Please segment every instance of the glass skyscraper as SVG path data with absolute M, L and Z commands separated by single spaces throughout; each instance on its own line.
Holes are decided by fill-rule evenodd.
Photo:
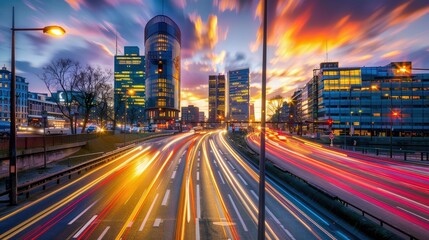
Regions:
M 127 123 L 132 124 L 143 123 L 144 119 L 145 97 L 145 65 L 144 67 L 145 57 L 140 55 L 138 46 L 124 46 L 124 55 L 117 55 L 113 58 L 115 62 L 114 67 L 114 100 L 115 120 L 124 121 L 123 117 L 125 117 L 125 110 L 127 107 Z
M 178 26 L 173 20 L 166 16 L 162 15 L 158 15 L 151 19 L 147 24 L 145 28 L 145 44 L 146 66 L 146 109 L 145 114 L 150 123 L 157 123 L 159 128 L 164 127 L 160 124 L 166 123 L 165 127 L 174 120 L 178 119 L 180 108 L 180 96 L 181 42 L 181 32 Z
M 225 120 L 225 75 L 217 75 L 209 75 L 209 113 L 208 121 L 212 127 L 219 125 L 214 122 L 221 122 Z
M 229 120 L 234 121 L 241 121 L 245 122 L 249 121 L 250 88 L 249 81 L 249 70 L 247 67 L 246 69 L 234 70 L 228 72 L 229 101 L 228 106 L 228 112 Z

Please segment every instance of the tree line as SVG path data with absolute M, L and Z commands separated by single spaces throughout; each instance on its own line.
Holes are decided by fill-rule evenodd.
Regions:
M 113 97 L 114 93 L 111 81 L 112 75 L 111 71 L 102 69 L 98 66 L 94 67 L 90 65 L 82 65 L 76 60 L 68 59 L 60 59 L 52 61 L 50 64 L 43 68 L 43 72 L 39 77 L 45 84 L 51 96 L 55 93 L 61 92 L 63 98 L 55 97 L 51 98 L 57 105 L 60 111 L 65 118 L 69 120 L 71 132 L 77 134 L 76 124 L 76 113 L 81 113 L 80 117 L 83 121 L 81 133 L 84 133 L 90 117 L 94 116 L 99 125 L 104 125 L 108 121 L 113 119 Z

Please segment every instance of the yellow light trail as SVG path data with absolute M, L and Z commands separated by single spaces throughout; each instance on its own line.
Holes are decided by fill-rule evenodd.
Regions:
M 13 237 L 21 232 L 25 229 L 44 218 L 55 211 L 64 206 L 100 182 L 113 173 L 116 172 L 145 151 L 150 148 L 147 148 L 137 153 L 130 158 L 114 168 L 93 181 L 85 186 L 76 191 L 65 198 L 41 211 L 33 216 L 20 223 L 13 228 L 4 233 L 0 235 L 0 239 L 9 239 Z M 57 190 L 26 206 L 23 208 L 27 208 L 39 202 L 73 184 L 83 179 L 85 177 L 82 177 L 63 187 Z M 23 210 L 24 209 L 20 209 L 2 218 L 1 221 Z M 137 150 L 142 149 L 139 146 L 123 156 L 128 155 Z M 119 160 L 119 158 L 112 162 Z
M 173 155 L 173 151 L 171 151 L 167 158 L 157 173 L 157 174 L 149 186 L 144 192 L 128 218 L 117 235 L 115 239 L 117 240 L 121 239 L 122 236 L 125 232 L 129 225 L 137 215 L 139 213 L 144 202 L 151 191 L 155 183 L 158 179 L 160 175 L 163 171 L 166 165 L 169 161 L 172 155 Z M 160 153 L 158 150 L 153 159 L 155 159 Z

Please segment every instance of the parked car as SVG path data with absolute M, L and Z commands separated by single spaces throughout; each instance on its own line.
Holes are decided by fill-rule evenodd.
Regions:
M 86 131 L 88 133 L 95 133 L 100 131 L 98 127 L 94 125 L 90 125 L 90 127 L 89 125 Z

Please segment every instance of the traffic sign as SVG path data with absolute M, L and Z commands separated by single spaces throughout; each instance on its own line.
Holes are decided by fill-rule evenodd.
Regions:
M 331 132 L 329 135 L 329 139 L 333 140 L 335 137 L 335 135 Z

